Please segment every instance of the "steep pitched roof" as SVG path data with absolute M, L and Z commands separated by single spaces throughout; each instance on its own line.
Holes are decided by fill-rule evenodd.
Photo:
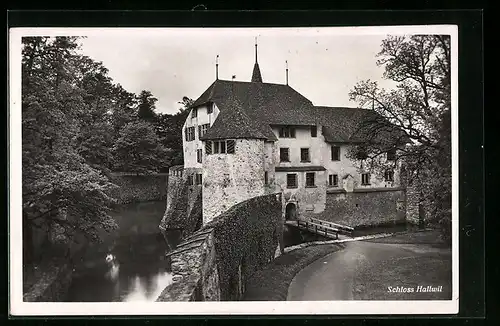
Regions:
M 196 107 L 213 101 L 220 110 L 220 114 L 203 139 L 208 139 L 212 137 L 221 137 L 230 133 L 241 138 L 249 138 L 242 135 L 249 133 L 249 129 L 253 127 L 253 138 L 260 138 L 264 135 L 266 140 L 277 140 L 269 125 L 316 125 L 316 120 L 312 111 L 314 107 L 310 101 L 288 85 L 254 82 L 241 82 L 221 80 L 217 80 L 193 103 L 192 107 Z M 243 129 L 240 135 L 237 131 L 236 120 L 239 118 L 243 119 Z
M 343 143 L 360 143 L 370 141 L 380 142 L 394 140 L 394 137 L 400 137 L 404 134 L 375 111 L 361 108 L 333 107 L 316 106 L 315 109 L 318 120 L 318 124 L 322 125 L 323 134 L 326 142 Z
M 241 104 L 237 99 L 231 98 L 223 101 L 224 111 L 220 113 L 217 119 L 204 136 L 200 137 L 201 140 L 210 140 L 236 138 L 259 139 L 268 139 L 269 137 L 263 129 L 261 125 L 258 124 L 242 111 Z
M 254 82 L 261 82 L 262 84 L 262 78 L 259 66 L 257 62 L 254 65 L 251 81 Z
M 201 139 L 247 138 L 264 139 L 272 141 L 278 140 L 271 129 L 271 125 L 321 125 L 323 134 L 327 142 L 342 143 L 359 143 L 377 139 L 382 140 L 401 135 L 397 130 L 375 111 L 358 108 L 313 106 L 312 102 L 288 85 L 257 82 L 245 82 L 221 80 L 217 80 L 193 103 L 192 108 L 211 102 L 215 103 L 220 110 L 219 115 L 210 129 Z

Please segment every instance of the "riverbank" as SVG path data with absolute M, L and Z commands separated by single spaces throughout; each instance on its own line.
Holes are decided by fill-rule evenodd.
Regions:
M 290 251 L 278 257 L 272 261 L 261 270 L 255 273 L 246 283 L 246 291 L 242 300 L 247 301 L 275 301 L 286 300 L 289 286 L 292 280 L 299 271 L 318 259 L 343 248 L 343 244 L 328 244 L 324 245 L 311 246 Z
M 168 265 L 164 260 L 165 253 L 168 249 L 165 240 L 158 227 L 164 212 L 165 206 L 165 201 L 151 201 L 117 205 L 111 213 L 120 228 L 109 233 L 101 231 L 102 242 L 92 243 L 83 241 L 78 245 L 68 245 L 68 253 L 57 257 L 51 248 L 46 248 L 44 258 L 23 267 L 23 291 L 24 301 L 59 302 L 71 301 L 76 302 L 98 301 L 105 302 L 116 301 L 131 294 L 137 288 L 143 288 L 145 293 L 153 292 L 157 282 L 168 270 Z M 115 282 L 108 279 L 109 266 L 105 259 L 108 254 L 113 254 L 120 265 L 119 270 L 121 284 L 118 289 Z M 135 297 L 143 297 L 141 293 Z

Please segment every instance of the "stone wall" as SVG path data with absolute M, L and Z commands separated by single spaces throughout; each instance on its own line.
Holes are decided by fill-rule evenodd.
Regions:
M 406 218 L 405 203 L 405 191 L 400 188 L 393 189 L 389 188 L 383 188 L 379 189 L 357 189 L 353 192 L 338 191 L 334 192 L 330 191 L 327 193 L 326 206 L 325 211 L 319 214 L 300 214 L 305 217 L 310 216 L 328 221 L 355 227 L 383 225 L 384 224 L 405 222 Z
M 195 173 L 201 173 L 201 169 L 190 168 L 184 169 L 183 166 L 176 166 L 169 169 L 168 185 L 166 209 L 160 225 L 160 229 L 165 230 L 181 230 L 184 237 L 191 234 L 202 226 L 202 197 L 201 190 L 202 186 L 194 184 L 190 185 L 188 181 L 188 176 L 193 176 L 193 181 Z
M 281 194 L 277 193 L 253 198 L 238 204 L 219 216 L 186 239 L 173 252 L 169 253 L 174 282 L 167 287 L 156 301 L 232 301 L 239 300 L 245 291 L 246 280 L 254 273 L 273 259 L 277 248 L 284 249 L 282 240 L 283 228 Z
M 234 154 L 213 154 L 204 156 L 203 169 L 203 223 L 205 224 L 211 221 L 218 215 L 227 210 L 238 203 L 253 197 L 264 195 L 265 191 L 264 182 L 265 168 L 264 164 L 265 146 L 263 140 L 247 139 L 235 139 L 235 150 Z
M 286 204 L 287 203 L 294 203 L 299 213 L 322 213 L 325 209 L 327 176 L 326 171 L 304 171 L 295 172 L 277 172 L 276 177 L 277 181 L 281 186 Z M 287 174 L 296 174 L 298 186 L 297 188 L 287 188 Z M 306 187 L 306 173 L 315 173 L 315 187 Z
M 163 173 L 148 175 L 137 175 L 133 173 L 122 173 L 116 172 L 111 174 L 110 180 L 119 187 L 112 190 L 109 194 L 116 198 L 119 204 L 124 204 L 133 202 L 152 201 L 164 200 L 166 197 L 166 191 L 168 175 Z
M 406 199 L 407 197 L 406 206 L 406 217 L 408 222 L 414 224 L 418 224 L 419 222 L 419 215 L 420 197 L 419 190 L 412 186 L 408 186 L 410 187 L 407 187 L 406 195 L 407 193 Z
M 415 182 L 408 185 L 407 188 L 407 205 L 406 209 L 407 219 L 409 223 L 422 225 L 432 223 L 433 218 L 433 214 L 436 209 L 436 203 L 430 200 L 423 195 L 422 192 L 424 188 L 421 184 Z

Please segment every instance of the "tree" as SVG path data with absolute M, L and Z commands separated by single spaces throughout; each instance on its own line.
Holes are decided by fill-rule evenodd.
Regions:
M 153 97 L 150 91 L 142 90 L 137 99 L 138 101 L 138 117 L 143 120 L 152 123 L 156 121 L 157 116 L 155 112 L 156 107 L 155 106 L 156 101 L 157 103 L 157 98 Z
M 155 131 L 154 125 L 143 121 L 127 123 L 120 131 L 120 135 L 113 147 L 113 151 L 117 162 L 116 168 L 128 172 L 135 172 L 138 174 L 144 174 L 158 172 L 159 168 L 165 163 L 164 161 L 168 158 L 169 152 L 161 143 Z
M 116 228 L 116 224 L 108 213 L 113 201 L 107 194 L 114 185 L 96 169 L 89 165 L 82 154 L 79 137 L 92 110 L 88 104 L 86 91 L 83 87 L 80 68 L 81 58 L 76 52 L 78 37 L 24 37 L 22 41 L 22 158 L 23 229 L 40 228 L 46 230 L 49 240 L 54 233 L 59 239 L 70 240 L 77 232 L 94 241 L 99 240 L 98 229 L 110 230 Z M 24 239 L 27 251 L 31 250 L 29 239 Z
M 182 106 L 177 113 L 173 115 L 167 114 L 159 114 L 157 121 L 157 133 L 162 144 L 167 148 L 171 149 L 170 165 L 183 165 L 182 128 L 189 112 L 188 108 L 195 102 L 191 98 L 184 96 L 181 102 L 177 102 L 182 105 Z
M 127 91 L 119 84 L 114 86 L 112 92 L 113 94 L 114 104 L 112 116 L 112 123 L 115 135 L 115 139 L 119 138 L 118 137 L 119 131 L 122 127 L 131 122 L 137 120 L 138 114 L 138 101 L 136 95 Z
M 108 71 L 101 62 L 96 62 L 85 56 L 79 56 L 77 62 L 79 70 L 78 79 L 80 88 L 83 92 L 83 99 L 87 108 L 80 118 L 80 130 L 78 139 L 79 145 L 78 150 L 80 155 L 93 167 L 107 173 L 110 169 L 112 165 L 112 156 L 111 149 L 114 139 L 112 118 L 115 110 L 116 102 L 114 98 L 114 86 L 110 77 L 107 75 Z
M 442 224 L 444 234 L 449 234 L 451 222 L 451 119 L 450 112 L 451 106 L 450 37 L 445 35 L 415 35 L 411 36 L 390 36 L 382 42 L 377 64 L 385 67 L 384 77 L 397 82 L 397 88 L 390 90 L 381 89 L 376 82 L 368 80 L 358 83 L 350 92 L 350 99 L 356 101 L 360 106 L 374 110 L 379 118 L 369 119 L 361 126 L 363 136 L 367 141 L 367 160 L 371 166 L 380 166 L 381 156 L 390 148 L 398 148 L 394 165 L 403 160 L 408 170 L 409 183 L 415 182 L 421 186 L 422 199 L 436 203 L 430 213 L 432 221 Z M 386 137 L 390 130 L 389 126 L 396 127 L 399 131 L 396 137 Z M 354 148 L 353 153 L 358 149 Z

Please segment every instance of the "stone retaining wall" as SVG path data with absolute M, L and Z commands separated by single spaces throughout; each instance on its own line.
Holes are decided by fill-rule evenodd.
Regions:
M 165 289 L 157 301 L 229 301 L 239 300 L 245 292 L 246 280 L 255 272 L 274 258 L 276 249 L 284 250 L 282 240 L 283 227 L 281 194 L 272 194 L 253 198 L 232 207 L 186 239 L 173 252 L 169 253 L 174 282 Z
M 356 190 L 353 192 L 345 192 L 327 193 L 326 207 L 324 212 L 317 214 L 309 214 L 303 213 L 303 217 L 313 217 L 328 221 L 355 227 L 383 225 L 385 224 L 405 222 L 405 193 L 404 189 L 398 188 L 382 188 L 380 189 L 370 189 Z

